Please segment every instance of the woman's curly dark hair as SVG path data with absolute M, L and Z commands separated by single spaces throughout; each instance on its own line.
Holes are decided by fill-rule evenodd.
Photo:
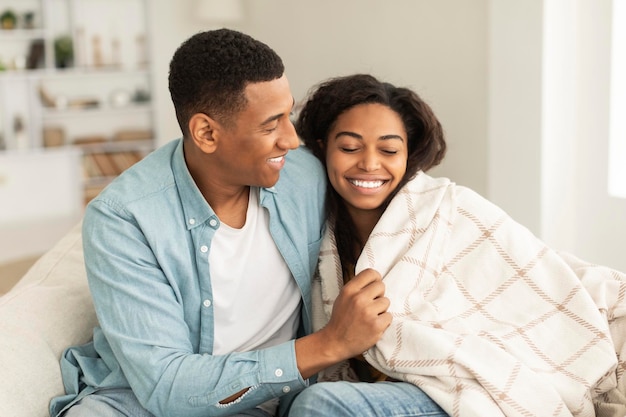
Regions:
M 169 78 L 169 88 L 179 125 L 185 138 L 189 135 L 188 126 L 189 119 L 196 113 L 203 113 L 223 123 L 230 123 L 232 115 L 244 109 L 246 104 L 245 87 L 250 83 L 269 81 L 279 78 L 284 74 L 284 64 L 275 51 L 265 44 L 243 33 L 228 29 L 220 29 L 198 33 L 189 38 L 176 50 L 170 63 Z
M 408 136 L 408 149 L 407 170 L 396 190 L 386 201 L 385 206 L 392 199 L 396 192 L 415 176 L 419 170 L 426 171 L 440 163 L 446 153 L 446 144 L 442 127 L 430 106 L 426 103 L 412 90 L 380 81 L 371 75 L 363 73 L 330 79 L 320 84 L 312 90 L 299 113 L 295 126 L 298 134 L 305 144 L 322 163 L 326 165 L 325 151 L 329 133 L 340 115 L 350 109 L 361 104 L 376 103 L 384 105 L 395 111 L 401 117 Z M 329 184 L 327 199 L 327 207 L 329 218 L 333 220 L 336 240 L 345 275 L 352 272 L 364 241 L 359 243 L 354 224 L 337 192 Z

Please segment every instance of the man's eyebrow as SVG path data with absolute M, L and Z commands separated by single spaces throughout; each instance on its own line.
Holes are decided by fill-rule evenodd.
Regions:
M 274 115 L 273 115 L 264 120 L 260 125 L 263 126 L 281 118 L 282 117 L 284 117 L 284 114 L 282 113 Z M 292 110 L 295 105 L 295 100 L 296 99 L 292 98 Z
M 274 115 L 269 117 L 259 124 L 262 126 L 269 124 L 274 121 L 279 119 L 284 116 L 283 115 L 282 113 L 280 114 Z

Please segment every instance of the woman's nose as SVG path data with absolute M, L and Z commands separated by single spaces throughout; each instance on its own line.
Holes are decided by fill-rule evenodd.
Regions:
M 363 156 L 359 162 L 357 166 L 358 168 L 368 172 L 374 171 L 380 168 L 380 163 L 378 157 L 374 151 L 367 151 L 362 154 Z

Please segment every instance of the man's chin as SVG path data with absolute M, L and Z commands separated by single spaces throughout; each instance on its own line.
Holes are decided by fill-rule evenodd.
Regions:
M 276 178 L 269 178 L 260 182 L 257 186 L 263 188 L 271 188 L 275 186 L 279 179 L 278 175 Z

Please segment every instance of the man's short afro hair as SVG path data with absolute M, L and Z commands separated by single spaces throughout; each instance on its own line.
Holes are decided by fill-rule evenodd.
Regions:
M 184 135 L 188 135 L 188 122 L 193 114 L 204 113 L 227 124 L 231 116 L 245 107 L 245 87 L 250 83 L 270 81 L 281 77 L 284 73 L 284 64 L 275 51 L 265 44 L 243 33 L 228 29 L 221 29 L 197 33 L 184 42 L 174 54 L 170 64 L 169 81 L 169 88 L 179 124 Z

